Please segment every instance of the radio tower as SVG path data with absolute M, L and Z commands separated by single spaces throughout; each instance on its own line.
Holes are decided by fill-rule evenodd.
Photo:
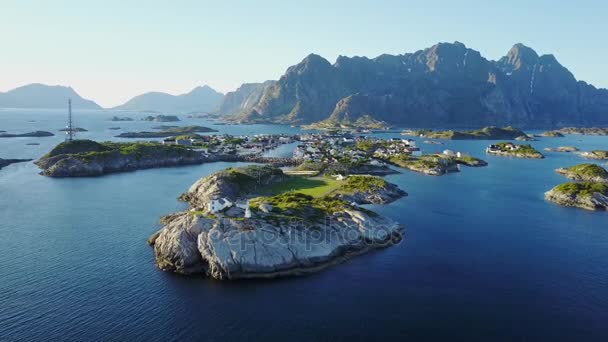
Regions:
M 72 141 L 74 137 L 74 131 L 72 121 L 72 112 L 71 99 L 68 99 L 68 124 L 66 134 L 66 141 Z

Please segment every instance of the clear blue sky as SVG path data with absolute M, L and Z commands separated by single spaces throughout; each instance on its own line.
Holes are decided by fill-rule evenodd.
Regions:
M 241 83 L 277 79 L 287 68 L 312 52 L 322 55 L 333 63 L 338 55 L 361 55 L 373 57 L 383 53 L 400 54 L 428 47 L 440 41 L 460 41 L 491 59 L 500 58 L 517 41 L 533 47 L 538 53 L 552 53 L 579 78 L 602 87 L 608 87 L 608 67 L 604 64 L 608 57 L 608 19 L 608 0 L 557 1 L 553 0 L 526 1 L 438 0 L 431 2 L 417 1 L 316 1 L 263 0 L 253 1 L 128 1 L 60 1 L 0 0 L 0 92 L 25 84 L 35 82 L 73 86 L 80 94 L 105 106 L 117 105 L 140 93 L 153 90 L 174 93 L 186 92 L 195 86 L 205 84 L 224 92 L 236 89 Z

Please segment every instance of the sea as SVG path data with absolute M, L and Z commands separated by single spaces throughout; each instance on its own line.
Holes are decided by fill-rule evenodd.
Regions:
M 543 193 L 566 180 L 553 170 L 586 161 L 572 153 L 546 152 L 543 160 L 516 159 L 485 155 L 484 150 L 490 141 L 444 141 L 444 145 L 428 145 L 416 139 L 423 152 L 461 151 L 488 161 L 488 167 L 468 168 L 439 178 L 406 171 L 385 177 L 410 195 L 390 204 L 367 207 L 404 224 L 406 237 L 397 245 L 362 255 L 313 275 L 272 280 L 222 281 L 176 275 L 158 270 L 146 239 L 161 227 L 159 217 L 187 207 L 176 198 L 202 176 L 236 164 L 219 163 L 135 171 L 92 178 L 49 178 L 39 175 L 40 170 L 31 162 L 13 164 L 0 170 L 0 341 L 192 341 L 273 340 L 308 341 L 406 340 L 471 341 L 505 340 L 526 341 L 545 340 L 608 341 L 608 212 L 594 212 L 558 206 L 544 200 Z M 39 158 L 65 138 L 61 130 L 68 119 L 64 110 L 4 109 L 0 111 L 0 129 L 15 134 L 47 129 L 57 135 L 51 138 L 0 138 L 0 158 Z M 162 124 L 138 120 L 150 113 L 101 111 L 75 111 L 75 125 L 87 129 L 77 138 L 122 141 L 114 136 L 122 132 L 147 130 Z M 300 128 L 277 125 L 219 125 L 214 121 L 182 117 L 178 125 L 201 125 L 217 129 L 220 134 L 300 133 Z M 531 143 L 536 149 L 572 145 L 582 150 L 608 149 L 608 137 L 571 135 L 563 138 L 542 138 Z M 113 115 L 134 117 L 134 122 L 109 122 Z M 293 146 L 282 146 L 273 156 L 290 155 Z M 399 134 L 374 134 L 387 140 Z

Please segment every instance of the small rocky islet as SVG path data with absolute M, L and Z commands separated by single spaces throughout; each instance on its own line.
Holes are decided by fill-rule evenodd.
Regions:
M 9 138 L 30 137 L 49 137 L 54 136 L 54 134 L 50 132 L 46 131 L 33 131 L 35 132 L 31 132 L 18 134 L 3 132 L 5 133 L 0 133 L 0 138 Z
M 551 152 L 567 152 L 565 153 L 576 152 L 580 150 L 577 147 L 573 146 L 560 146 L 556 148 L 552 148 L 550 147 L 544 148 L 544 151 Z
M 402 135 L 409 136 L 413 136 L 431 139 L 465 140 L 513 140 L 519 137 L 529 137 L 526 133 L 514 127 L 497 127 L 491 126 L 475 130 L 463 131 L 445 130 L 447 131 L 435 131 L 426 129 L 418 130 L 405 130 L 401 132 Z
M 486 161 L 469 156 L 455 156 L 448 154 L 431 154 L 416 156 L 402 154 L 389 157 L 386 161 L 390 164 L 416 172 L 428 175 L 437 176 L 444 175 L 453 172 L 460 172 L 459 164 L 471 167 L 477 167 L 486 166 L 487 162 Z
M 200 126 L 162 126 L 154 129 L 159 129 L 158 131 L 150 132 L 145 131 L 141 132 L 129 132 L 121 133 L 115 137 L 122 138 L 163 138 L 175 136 L 180 135 L 192 134 L 197 133 L 205 133 L 218 132 L 217 130 L 206 127 Z
M 329 192 L 313 196 L 294 190 L 287 190 L 302 182 L 301 178 L 285 175 L 280 169 L 269 166 L 250 166 L 242 168 L 231 168 L 211 174 L 196 182 L 179 198 L 189 203 L 189 210 L 162 217 L 161 222 L 164 226 L 147 240 L 153 247 L 157 266 L 162 270 L 185 274 L 202 274 L 215 279 L 266 278 L 299 275 L 317 271 L 374 249 L 390 246 L 403 238 L 403 227 L 398 223 L 358 206 L 363 203 L 388 203 L 406 195 L 402 190 L 378 177 L 372 176 L 351 176 L 337 182 Z M 277 193 L 265 194 L 269 188 L 277 189 Z
M 578 155 L 586 159 L 599 160 L 608 160 L 608 150 L 592 150 L 594 151 L 588 151 L 582 152 Z
M 158 122 L 174 122 L 181 121 L 178 116 L 174 115 L 164 115 L 160 114 L 162 115 L 151 116 L 147 116 L 141 119 L 141 121 Z
M 516 144 L 509 142 L 502 142 L 490 145 L 486 150 L 487 154 L 500 156 L 507 157 L 522 158 L 535 159 L 543 159 L 544 155 L 538 151 L 528 144 Z
M 595 164 L 579 164 L 571 167 L 556 169 L 556 172 L 566 177 L 575 181 L 558 185 L 544 194 L 546 200 L 550 201 L 563 206 L 569 206 L 576 207 L 588 210 L 608 210 L 608 171 L 601 167 Z
M 109 119 L 109 121 L 118 122 L 127 122 L 134 121 L 134 119 L 129 117 L 125 117 L 113 116 L 113 117 Z

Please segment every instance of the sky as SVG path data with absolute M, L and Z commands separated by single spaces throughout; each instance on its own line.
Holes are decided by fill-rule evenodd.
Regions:
M 290 0 L 222 1 L 89 0 L 85 1 L 49 0 L 0 0 L 0 93 L 31 82 L 72 86 L 80 95 L 107 107 L 119 105 L 136 95 L 149 91 L 160 91 L 176 94 L 185 93 L 197 86 L 206 84 L 221 92 L 233 91 L 242 83 L 278 79 L 289 66 L 297 63 L 310 53 L 317 53 L 333 63 L 338 55 L 374 57 L 383 53 L 401 54 L 427 48 L 438 42 L 460 41 L 489 59 L 497 59 L 506 54 L 513 44 L 520 42 L 532 47 L 540 54 L 551 53 L 578 78 L 600 87 L 608 87 L 608 67 L 604 64 L 607 57 L 608 0 L 559 1 L 551 0 L 496 0 L 374 1 Z

